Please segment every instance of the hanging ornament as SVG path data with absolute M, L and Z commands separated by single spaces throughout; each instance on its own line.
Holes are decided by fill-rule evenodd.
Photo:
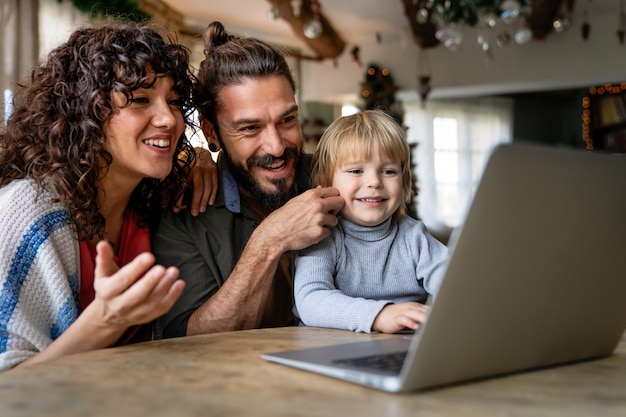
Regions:
M 429 19 L 429 13 L 428 9 L 424 7 L 420 7 L 420 8 L 416 14 L 416 20 L 419 24 L 423 24 L 422 25 L 427 23 Z
M 351 51 L 351 54 L 354 61 L 361 67 L 362 67 L 362 63 L 360 57 L 360 49 L 358 46 L 354 46 Z
M 452 51 L 456 51 L 461 44 L 463 39 L 463 35 L 460 31 L 455 24 L 451 24 L 444 26 L 435 33 L 436 39 L 443 43 L 445 47 Z
M 516 20 L 519 16 L 521 12 L 521 7 L 519 3 L 515 0 L 504 0 L 500 6 L 501 13 L 500 17 L 505 24 L 509 24 Z
M 561 33 L 565 31 L 570 28 L 571 24 L 571 20 L 568 14 L 562 11 L 557 14 L 557 15 L 555 19 L 553 20 L 552 25 L 555 32 L 560 33 Z
M 563 32 L 566 29 L 567 25 L 567 21 L 561 16 L 558 17 L 558 18 L 553 21 L 553 27 L 555 32 L 559 33 Z
M 427 97 L 431 90 L 430 82 L 431 78 L 430 73 L 430 68 L 425 51 L 420 47 L 418 57 L 418 81 L 417 92 L 420 97 L 422 106 L 424 108 Z
M 418 84 L 417 91 L 419 96 L 420 96 L 422 108 L 425 107 L 425 102 L 427 98 L 427 97 L 431 90 L 430 81 L 430 76 L 424 75 L 422 76 L 418 76 Z
M 583 10 L 583 22 L 581 27 L 581 31 L 582 37 L 584 41 L 588 40 L 590 33 L 591 27 L 589 23 L 589 11 L 587 5 Z M 587 0 L 589 4 L 592 0 Z
M 617 34 L 620 44 L 624 44 L 625 31 L 626 23 L 626 13 L 624 9 L 624 0 L 621 0 L 620 3 L 619 22 L 618 27 Z
M 293 14 L 295 17 L 299 17 L 301 12 L 302 2 L 304 0 L 291 0 L 290 3 L 290 4 L 292 8 Z
M 279 7 L 275 5 L 271 7 L 267 14 L 270 19 L 275 20 L 279 19 L 281 16 L 281 12 Z
M 523 45 L 529 42 L 532 38 L 532 31 L 527 27 L 523 27 L 519 29 L 515 32 L 514 38 L 516 43 L 520 45 Z
M 319 37 L 323 30 L 323 26 L 321 21 L 320 12 L 321 7 L 318 0 L 312 0 L 310 6 L 313 17 L 304 27 L 304 34 L 307 38 L 311 39 L 315 39 Z
M 489 66 L 492 64 L 493 60 L 493 53 L 490 42 L 486 41 L 482 44 L 481 48 L 484 53 L 485 63 Z
M 588 40 L 590 32 L 591 27 L 588 21 L 588 11 L 586 8 L 583 12 L 583 23 L 581 27 L 581 29 L 582 37 L 584 41 Z
M 479 13 L 478 16 L 479 21 L 479 25 L 484 25 L 485 27 L 494 28 L 497 23 L 497 17 L 494 13 L 493 11 L 488 11 L 485 13 Z
M 511 42 L 512 36 L 506 31 L 499 34 L 496 39 L 496 42 L 499 47 L 504 47 L 508 46 Z
M 311 39 L 315 39 L 319 37 L 321 34 L 323 30 L 322 24 L 320 20 L 316 19 L 311 19 L 304 27 L 304 34 L 307 38 Z
M 523 45 L 527 43 L 531 40 L 533 35 L 531 29 L 527 26 L 526 18 L 523 17 L 519 20 L 518 27 L 513 36 L 515 41 L 518 45 Z

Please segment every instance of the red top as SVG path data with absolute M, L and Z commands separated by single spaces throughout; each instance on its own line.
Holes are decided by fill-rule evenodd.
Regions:
M 115 263 L 120 267 L 124 266 L 135 258 L 138 254 L 151 250 L 149 230 L 147 227 L 139 227 L 138 222 L 139 218 L 137 214 L 133 212 L 129 212 L 125 216 L 122 228 L 122 234 L 120 239 L 118 255 L 114 257 Z M 80 254 L 80 267 L 81 271 L 80 288 L 80 307 L 82 312 L 95 298 L 94 283 L 94 278 L 96 251 L 96 246 L 81 239 L 79 240 Z M 117 344 L 126 344 L 131 337 L 138 330 L 139 326 L 133 326 L 127 330 Z

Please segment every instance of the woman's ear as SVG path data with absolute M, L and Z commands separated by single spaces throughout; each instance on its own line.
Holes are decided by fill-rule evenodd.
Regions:
M 220 146 L 213 124 L 201 117 L 200 122 L 201 129 L 208 143 L 208 147 L 211 152 L 217 152 L 220 150 Z

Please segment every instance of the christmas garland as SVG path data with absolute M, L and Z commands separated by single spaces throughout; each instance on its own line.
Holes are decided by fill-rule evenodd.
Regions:
M 493 14 L 499 18 L 504 10 L 500 7 L 508 1 L 504 0 L 424 0 L 426 7 L 434 7 L 438 14 L 447 23 L 454 23 L 463 25 L 474 26 L 478 24 L 480 15 Z M 516 0 L 520 8 L 524 9 L 530 6 L 530 0 Z
M 126 20 L 141 22 L 150 19 L 150 15 L 139 8 L 137 1 L 131 0 L 72 0 L 73 5 L 79 10 L 90 14 L 94 16 L 112 16 Z M 59 3 L 64 0 L 58 0 Z

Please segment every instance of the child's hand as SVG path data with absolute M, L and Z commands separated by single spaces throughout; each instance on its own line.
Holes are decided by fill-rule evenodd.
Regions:
M 426 322 L 429 307 L 416 302 L 406 302 L 398 304 L 390 304 L 385 306 L 378 315 L 373 323 L 372 330 L 387 333 L 395 333 L 407 328 L 414 330 L 418 328 L 420 323 Z

